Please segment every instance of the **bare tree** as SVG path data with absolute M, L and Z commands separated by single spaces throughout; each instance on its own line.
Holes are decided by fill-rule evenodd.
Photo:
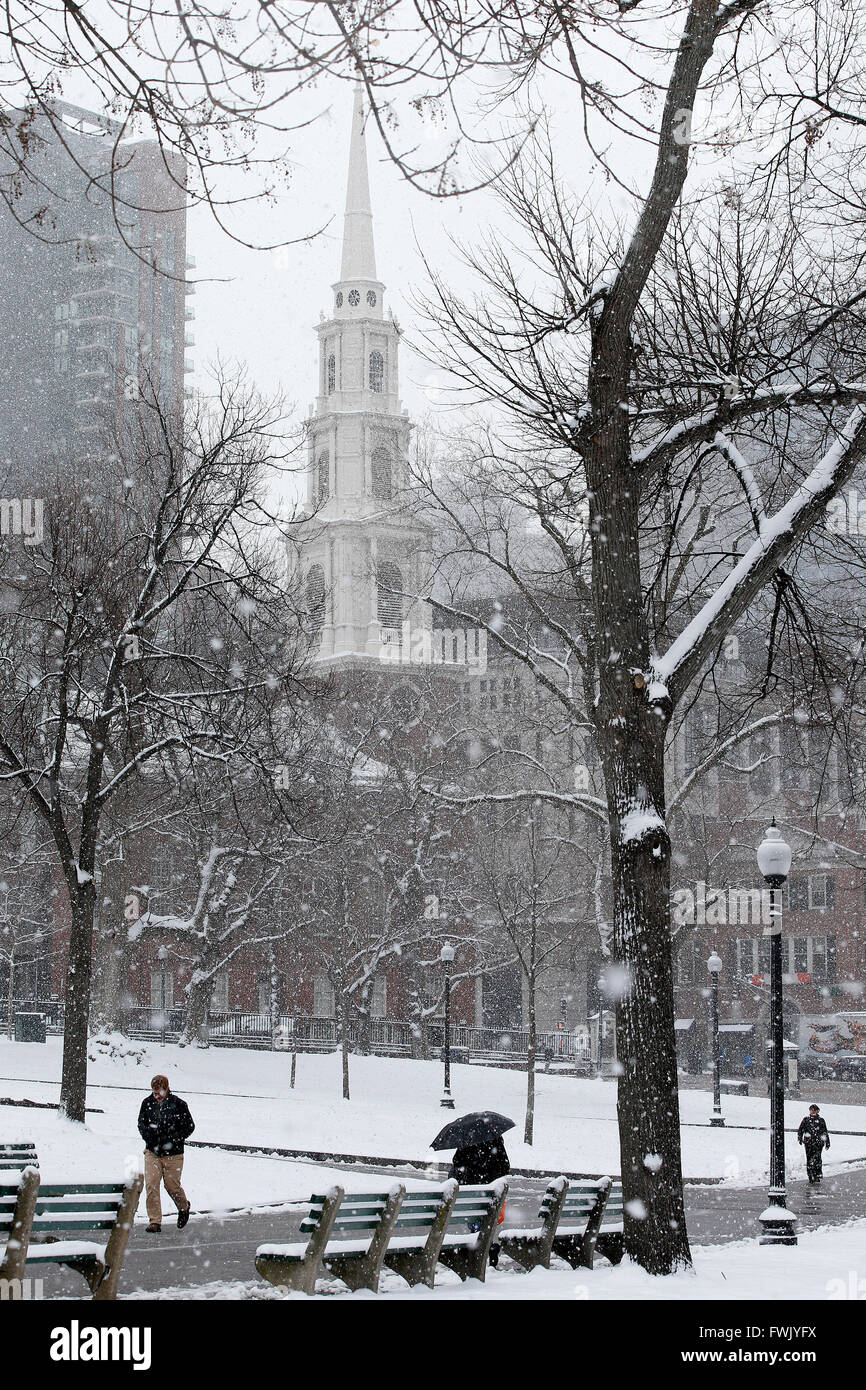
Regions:
M 276 454 L 274 409 L 223 381 L 214 400 L 194 414 L 186 438 L 177 437 L 169 420 L 157 410 L 142 413 L 133 486 L 107 476 L 57 487 L 49 497 L 43 545 L 5 552 L 2 660 L 4 675 L 0 729 L 0 777 L 13 796 L 26 798 L 48 833 L 69 901 L 69 948 L 61 1105 L 71 1119 L 84 1119 L 97 860 L 105 810 L 171 750 L 182 750 L 188 759 L 230 759 L 248 743 L 262 708 L 250 695 L 288 682 L 297 655 L 283 619 L 288 602 L 280 568 L 263 554 L 258 535 L 266 521 L 259 502 L 263 469 Z M 207 614 L 207 631 L 194 619 Z
M 699 187 L 702 208 L 679 211 L 688 165 L 691 117 L 707 73 L 722 82 L 726 37 L 757 5 L 716 7 L 694 0 L 685 11 L 679 48 L 668 74 L 651 182 L 627 237 L 598 224 L 561 185 L 551 144 L 542 144 L 500 183 L 516 227 L 514 247 L 494 237 L 471 261 L 484 286 L 477 298 L 461 302 L 434 273 L 428 353 L 478 398 L 497 403 L 498 411 L 462 452 L 466 470 L 456 490 L 422 461 L 418 474 L 452 529 L 456 553 L 484 558 L 533 617 L 526 630 L 489 622 L 490 637 L 528 667 L 577 728 L 591 719 L 604 774 L 614 901 L 613 948 L 624 986 L 618 1009 L 619 1111 L 628 1250 L 649 1270 L 663 1273 L 689 1257 L 682 1200 L 670 944 L 670 841 L 665 790 L 665 750 L 672 718 L 742 615 L 766 624 L 773 647 L 776 604 L 763 598 L 789 563 L 804 594 L 818 577 L 802 560 L 802 542 L 866 454 L 866 397 L 862 385 L 862 252 L 842 230 L 828 249 L 824 220 L 810 216 L 810 191 L 820 187 L 822 204 L 848 195 L 826 164 L 814 171 L 801 160 L 799 192 Z M 450 615 L 473 620 L 472 604 L 433 597 Z M 555 637 L 547 649 L 538 639 L 542 626 Z

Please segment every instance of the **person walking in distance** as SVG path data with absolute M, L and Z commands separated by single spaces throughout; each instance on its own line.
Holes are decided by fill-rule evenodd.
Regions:
M 809 1114 L 801 1121 L 798 1131 L 798 1142 L 805 1147 L 808 1179 L 811 1185 L 822 1181 L 822 1152 L 825 1147 L 829 1149 L 830 1141 L 826 1123 L 820 1115 L 818 1105 L 812 1104 L 809 1108 Z
M 171 1092 L 168 1079 L 159 1073 L 151 1079 L 152 1094 L 142 1102 L 138 1119 L 138 1128 L 145 1145 L 145 1172 L 146 1206 L 149 1223 L 146 1229 L 150 1233 L 161 1233 L 162 1216 L 160 1188 L 162 1182 L 178 1209 L 177 1226 L 181 1230 L 189 1221 L 190 1205 L 181 1183 L 184 1154 L 184 1142 L 194 1131 L 195 1126 L 186 1102 Z

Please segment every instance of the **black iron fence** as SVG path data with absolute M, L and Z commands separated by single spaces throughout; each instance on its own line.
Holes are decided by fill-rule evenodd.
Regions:
M 210 1045 L 329 1052 L 340 1046 L 338 1023 L 334 1018 L 280 1014 L 276 1019 L 269 1013 L 242 1011 L 210 1012 L 205 1033 Z M 474 1058 L 489 1060 L 526 1060 L 530 1034 L 525 1028 L 491 1029 L 457 1024 L 450 1028 L 450 1044 L 454 1060 Z M 381 1055 L 406 1056 L 413 1052 L 413 1032 L 418 1026 L 405 1021 L 378 1019 L 360 1020 L 356 1017 L 347 1024 L 351 1048 Z M 184 1031 L 184 1010 L 179 1007 L 155 1008 L 142 1006 L 125 1011 L 121 1030 L 133 1039 L 178 1042 Z M 590 1064 L 590 1045 L 585 1035 L 558 1031 L 538 1034 L 536 1044 L 538 1061 Z M 63 1033 L 63 1001 L 13 1001 L 12 1014 L 22 1012 L 43 1014 L 48 1034 Z M 444 1024 L 431 1020 L 426 1026 L 426 1044 L 434 1056 L 444 1045 Z M 6 1002 L 0 1003 L 0 1034 L 7 1032 Z

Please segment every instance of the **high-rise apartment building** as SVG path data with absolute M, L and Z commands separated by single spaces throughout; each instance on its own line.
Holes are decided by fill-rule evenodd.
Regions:
M 194 314 L 188 303 L 184 169 L 152 140 L 120 142 L 117 122 L 57 101 L 50 112 L 33 116 L 7 111 L 7 148 L 26 150 L 26 178 L 17 173 L 10 155 L 0 165 L 0 326 L 4 348 L 0 361 L 0 463 L 6 476 L 28 478 L 54 460 L 67 464 L 113 453 L 138 400 L 155 400 L 179 422 L 184 394 L 185 348 L 193 343 L 185 327 Z

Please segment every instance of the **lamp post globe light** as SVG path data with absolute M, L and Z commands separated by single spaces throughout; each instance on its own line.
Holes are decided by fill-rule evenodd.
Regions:
M 444 1043 L 443 1047 L 444 1067 L 444 1086 L 443 1095 L 440 1103 L 441 1107 L 452 1109 L 456 1107 L 451 1092 L 450 1065 L 450 999 L 451 969 L 455 956 L 455 949 L 447 940 L 441 948 L 440 957 L 444 970 L 445 978 Z
M 759 1218 L 762 1228 L 760 1244 L 798 1244 L 795 1230 L 796 1216 L 787 1210 L 785 1179 L 784 1088 L 781 911 L 778 894 L 789 873 L 793 852 L 776 826 L 775 817 L 757 851 L 758 867 L 770 890 L 770 926 L 764 928 L 764 935 L 770 937 L 770 1056 L 771 1072 L 770 1095 L 770 1168 L 769 1205 Z
M 713 1111 L 709 1125 L 716 1127 L 724 1127 L 725 1122 L 721 1112 L 720 1095 L 719 1015 L 718 1008 L 718 979 L 723 963 L 718 954 L 714 950 L 707 961 L 707 969 L 711 977 L 710 1006 L 711 1040 L 713 1063 Z

